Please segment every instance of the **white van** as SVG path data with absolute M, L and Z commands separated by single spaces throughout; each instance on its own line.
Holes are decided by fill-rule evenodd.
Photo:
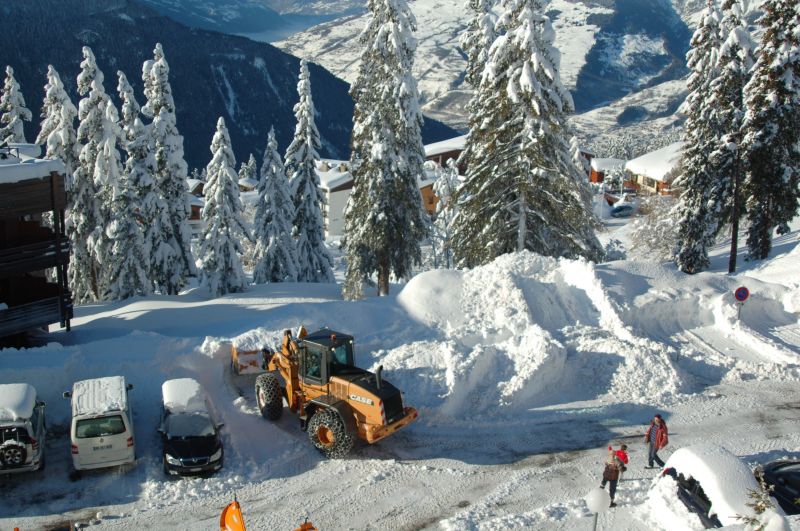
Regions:
M 46 433 L 46 427 L 44 415 L 44 402 L 39 401 L 34 387 L 26 383 L 0 384 L 0 473 L 4 474 L 37 470 L 44 468 L 45 461 L 44 450 L 44 441 Z
M 115 466 L 135 462 L 134 431 L 128 393 L 132 388 L 121 375 L 74 382 L 72 393 L 66 392 L 64 396 L 71 399 L 72 417 L 70 432 L 73 467 L 77 471 Z

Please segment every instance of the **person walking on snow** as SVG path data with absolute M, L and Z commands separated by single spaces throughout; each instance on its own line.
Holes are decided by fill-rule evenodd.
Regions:
M 618 455 L 614 452 L 613 447 L 609 446 L 608 449 L 608 457 L 605 463 L 605 467 L 603 473 L 603 478 L 600 487 L 604 489 L 607 482 L 609 485 L 609 493 L 611 501 L 609 507 L 615 507 L 617 506 L 614 500 L 618 482 L 621 472 L 625 470 L 624 464 Z
M 644 439 L 645 444 L 649 444 L 648 465 L 646 468 L 654 468 L 654 461 L 660 467 L 664 467 L 664 462 L 656 453 L 668 444 L 668 432 L 666 424 L 660 414 L 656 414 L 645 434 Z
M 615 454 L 619 460 L 623 465 L 620 471 L 620 475 L 619 479 L 622 480 L 622 473 L 626 470 L 626 466 L 629 462 L 629 457 L 627 453 L 627 448 L 628 448 L 626 444 L 622 444 L 619 450 L 616 451 Z

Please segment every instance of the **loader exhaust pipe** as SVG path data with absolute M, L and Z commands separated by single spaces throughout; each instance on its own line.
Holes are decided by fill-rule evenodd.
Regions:
M 375 380 L 377 389 L 379 390 L 381 389 L 382 379 L 381 372 L 382 374 L 383 367 L 381 364 L 377 369 L 375 375 Z

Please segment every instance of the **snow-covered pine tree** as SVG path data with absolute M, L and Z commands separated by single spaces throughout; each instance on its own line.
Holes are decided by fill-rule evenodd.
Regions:
M 579 141 L 576 135 L 572 135 L 569 140 L 570 148 L 570 158 L 577 171 L 572 175 L 576 179 L 575 185 L 587 211 L 593 211 L 593 194 L 589 182 L 590 164 L 586 157 L 582 155 Z
M 691 48 L 687 55 L 687 63 L 691 72 L 688 82 L 689 95 L 683 105 L 683 110 L 687 117 L 684 127 L 682 173 L 675 185 L 683 190 L 678 208 L 680 213 L 676 262 L 679 269 L 687 273 L 695 273 L 708 268 L 708 248 L 713 244 L 718 225 L 718 213 L 715 209 L 711 195 L 717 175 L 709 159 L 719 142 L 719 129 L 713 121 L 714 116 L 711 104 L 711 84 L 717 75 L 717 54 L 721 43 L 720 30 L 720 14 L 714 0 L 707 0 L 707 5 L 690 42 Z
M 457 205 L 455 199 L 461 183 L 456 162 L 449 158 L 444 169 L 437 167 L 437 178 L 433 185 L 433 190 L 438 200 L 436 207 L 436 213 L 431 237 L 434 248 L 434 267 L 453 268 L 454 264 L 451 239 L 453 221 L 457 213 Z
M 186 184 L 188 168 L 184 158 L 183 145 L 183 137 L 179 134 L 176 124 L 175 106 L 169 81 L 169 67 L 164 55 L 162 47 L 159 42 L 154 48 L 154 59 L 145 62 L 143 66 L 143 80 L 147 102 L 141 111 L 153 120 L 149 127 L 151 132 L 156 168 L 155 176 L 158 189 L 169 209 L 171 224 L 171 233 L 167 239 L 181 260 L 176 263 L 177 270 L 169 276 L 170 281 L 161 288 L 170 294 L 176 294 L 185 283 L 187 276 L 196 275 L 196 268 L 190 247 L 191 233 L 188 220 L 191 211 L 187 195 Z
M 45 158 L 59 159 L 64 163 L 67 177 L 69 182 L 78 163 L 78 155 L 79 149 L 74 122 L 78 112 L 65 90 L 59 75 L 53 66 L 49 64 L 47 76 L 48 81 L 45 87 L 45 94 L 41 116 L 42 120 L 40 132 L 35 141 L 38 144 L 45 146 Z M 66 187 L 70 187 L 68 182 Z
M 239 183 L 249 183 L 256 182 L 257 168 L 257 164 L 254 155 L 251 153 L 247 162 L 243 162 L 239 170 L 238 177 Z
M 503 254 L 527 249 L 544 255 L 574 257 L 582 256 L 594 260 L 603 256 L 602 248 L 594 233 L 594 217 L 586 208 L 576 185 L 576 168 L 571 159 L 566 117 L 573 107 L 572 98 L 561 82 L 558 70 L 561 55 L 553 46 L 554 32 L 539 0 L 502 0 L 503 13 L 497 24 L 498 36 L 492 45 L 477 96 L 482 100 L 477 110 L 483 116 L 471 116 L 470 124 L 480 124 L 480 133 L 474 135 L 482 147 L 471 155 L 465 181 L 459 193 L 459 214 L 455 221 L 453 241 L 457 264 L 469 267 L 486 263 Z
M 257 188 L 258 196 L 258 204 L 254 221 L 254 238 L 256 242 L 253 277 L 254 283 L 259 284 L 270 282 L 291 282 L 296 280 L 297 274 L 295 245 L 292 235 L 292 222 L 295 210 L 285 172 L 284 166 L 278 151 L 278 147 L 273 128 L 270 128 Z
M 325 199 L 320 190 L 316 166 L 319 159 L 320 136 L 314 121 L 315 109 L 311 93 L 310 77 L 306 60 L 301 60 L 298 87 L 299 101 L 294 107 L 296 125 L 294 137 L 285 155 L 285 167 L 289 180 L 292 199 L 295 209 L 293 224 L 293 236 L 296 242 L 297 264 L 297 280 L 301 282 L 335 282 L 332 268 L 333 262 L 325 246 L 324 235 L 324 224 L 321 210 L 325 203 Z
M 31 111 L 26 107 L 24 98 L 20 90 L 20 86 L 14 76 L 14 69 L 10 66 L 6 66 L 6 76 L 2 95 L 0 95 L 0 129 L 0 143 L 6 142 L 13 143 L 26 143 L 23 124 L 23 121 L 31 121 L 32 115 Z
M 101 293 L 99 289 L 99 266 L 95 258 L 94 247 L 102 235 L 100 206 L 98 198 L 98 190 L 94 180 L 95 166 L 103 135 L 107 97 L 103 89 L 103 73 L 97 68 L 95 56 L 89 47 L 83 47 L 82 51 L 84 59 L 81 63 L 81 71 L 77 79 L 78 94 L 84 98 L 79 101 L 78 116 L 80 121 L 77 132 L 78 141 L 82 143 L 78 164 L 73 174 L 71 200 L 66 222 L 67 233 L 71 242 L 72 255 L 68 272 L 69 282 L 74 301 L 78 303 L 97 300 Z
M 370 0 L 367 5 L 370 16 L 359 40 L 363 49 L 357 78 L 351 87 L 350 93 L 355 103 L 350 166 L 355 184 L 345 214 L 345 241 L 347 269 L 343 293 L 346 299 L 362 298 L 362 282 L 376 272 L 378 296 L 388 295 L 390 275 L 400 278 L 411 274 L 413 264 L 421 263 L 420 242 L 427 236 L 429 223 L 423 208 L 418 182 L 424 175 L 424 151 L 420 130 L 423 120 L 418 101 L 417 84 L 412 72 L 416 43 L 412 33 L 416 30 L 416 20 L 405 0 Z
M 220 116 L 210 148 L 213 156 L 207 167 L 208 181 L 204 189 L 206 201 L 201 214 L 205 224 L 200 243 L 202 266 L 201 283 L 207 286 L 212 296 L 218 297 L 227 293 L 244 291 L 247 282 L 239 256 L 242 252 L 241 237 L 250 238 L 241 215 L 241 206 L 235 162 L 228 132 L 223 118 Z
M 724 0 L 722 7 L 722 20 L 720 26 L 721 44 L 717 54 L 717 75 L 710 85 L 713 119 L 718 128 L 719 141 L 710 155 L 715 177 L 710 192 L 708 209 L 716 224 L 714 235 L 730 224 L 732 237 L 729 261 L 729 273 L 735 272 L 738 246 L 738 234 L 739 220 L 743 212 L 742 184 L 745 167 L 742 149 L 743 127 L 745 110 L 744 97 L 744 88 L 753 64 L 754 45 L 747 28 L 740 0 Z
M 778 234 L 785 234 L 789 228 L 788 224 L 797 213 L 800 193 L 800 4 L 796 0 L 765 0 L 761 8 L 764 13 L 758 22 L 764 31 L 756 53 L 757 59 L 745 89 L 746 108 L 744 148 L 747 154 L 748 168 L 743 188 L 747 199 L 747 216 L 750 224 L 747 237 L 748 257 L 752 259 L 766 259 L 771 251 L 773 230 L 777 228 Z

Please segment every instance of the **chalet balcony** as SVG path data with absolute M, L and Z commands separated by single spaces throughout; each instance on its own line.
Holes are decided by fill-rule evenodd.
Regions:
M 52 323 L 59 322 L 62 327 L 68 326 L 68 320 L 71 316 L 71 306 L 67 313 L 64 308 L 64 300 L 59 297 L 51 297 L 5 309 L 0 311 L 0 337 L 11 335 L 23 330 L 28 330 Z

